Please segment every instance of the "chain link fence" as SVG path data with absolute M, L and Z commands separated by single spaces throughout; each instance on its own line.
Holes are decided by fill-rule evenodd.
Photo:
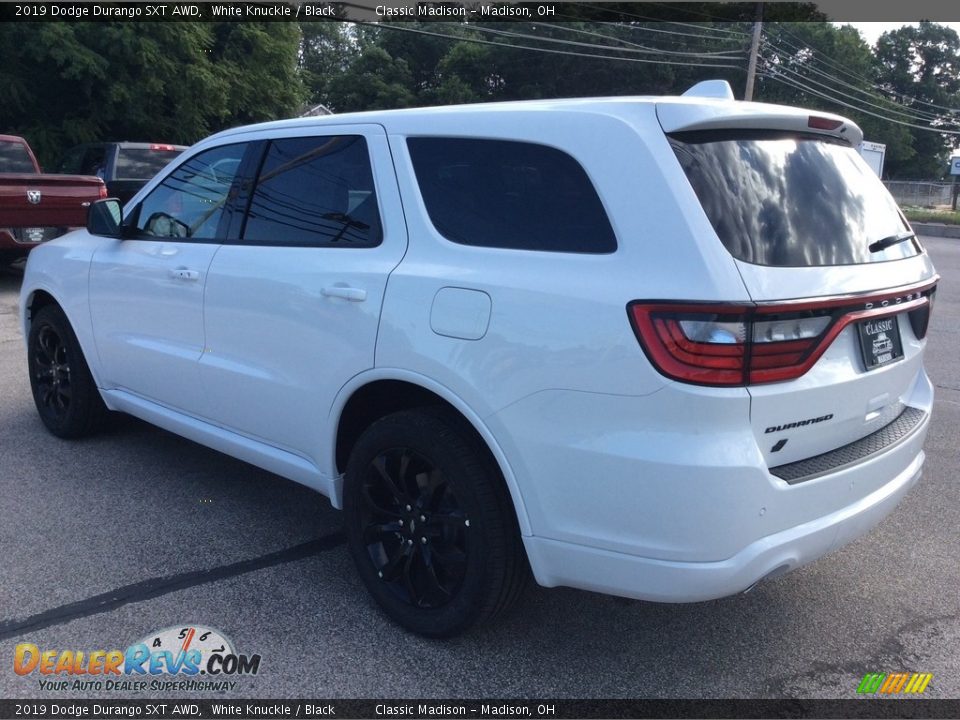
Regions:
M 884 183 L 899 205 L 904 206 L 928 207 L 947 206 L 951 205 L 953 182 L 892 181 L 884 181 Z

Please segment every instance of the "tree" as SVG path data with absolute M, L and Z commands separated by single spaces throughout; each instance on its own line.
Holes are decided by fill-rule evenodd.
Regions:
M 930 120 L 914 119 L 913 124 L 927 124 L 934 128 L 958 130 L 960 99 L 960 38 L 952 28 L 930 22 L 921 22 L 918 27 L 908 26 L 881 35 L 877 42 L 875 51 L 878 79 L 886 91 L 896 97 L 899 104 L 919 117 Z M 907 161 L 897 165 L 895 176 L 905 178 L 928 178 L 941 177 L 946 172 L 949 153 L 955 136 L 917 128 L 909 128 L 915 155 Z M 932 120 L 939 115 L 943 120 Z
M 875 64 L 870 48 L 852 26 L 836 27 L 829 23 L 791 23 L 765 23 L 759 75 L 755 100 L 790 105 L 837 113 L 852 119 L 860 126 L 866 139 L 886 144 L 885 174 L 911 159 L 915 154 L 911 135 L 905 126 L 885 120 L 881 116 L 897 119 L 903 110 L 875 87 Z
M 295 25 L 280 23 L 210 23 L 49 22 L 45 23 L 0 23 L 0 92 L 5 101 L 0 105 L 0 128 L 26 136 L 45 166 L 51 167 L 69 145 L 100 140 L 141 140 L 190 144 L 219 129 L 246 122 L 289 116 L 298 112 L 304 98 L 296 68 L 299 34 Z

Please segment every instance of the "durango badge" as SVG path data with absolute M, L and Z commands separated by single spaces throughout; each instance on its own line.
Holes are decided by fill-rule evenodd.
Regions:
M 835 416 L 831 413 L 826 415 L 815 418 L 807 419 L 766 428 L 765 433 L 767 434 L 824 422 L 831 419 Z

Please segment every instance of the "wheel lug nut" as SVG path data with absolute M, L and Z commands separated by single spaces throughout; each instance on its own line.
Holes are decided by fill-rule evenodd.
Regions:
M 411 504 L 410 506 L 409 504 L 405 506 L 406 511 L 411 511 L 412 509 Z
M 404 525 L 404 520 L 402 519 L 400 519 L 399 523 L 402 528 Z
M 427 538 L 425 537 L 421 537 L 421 544 L 426 544 L 427 542 Z
M 470 522 L 468 518 L 466 521 L 465 519 L 465 526 L 468 527 L 470 526 Z
M 420 515 L 420 521 L 425 523 L 426 519 L 425 515 Z
M 378 571 L 378 577 L 382 579 L 383 577 L 383 573 L 382 571 Z

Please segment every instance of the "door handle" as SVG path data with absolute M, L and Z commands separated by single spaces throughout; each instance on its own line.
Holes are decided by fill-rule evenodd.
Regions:
M 326 297 L 331 297 L 344 299 L 353 302 L 361 302 L 366 300 L 367 295 L 366 290 L 359 288 L 340 286 L 333 286 L 331 287 L 322 288 L 321 294 Z
M 200 272 L 186 268 L 176 268 L 169 271 L 170 277 L 180 280 L 189 281 L 195 281 L 200 279 Z

